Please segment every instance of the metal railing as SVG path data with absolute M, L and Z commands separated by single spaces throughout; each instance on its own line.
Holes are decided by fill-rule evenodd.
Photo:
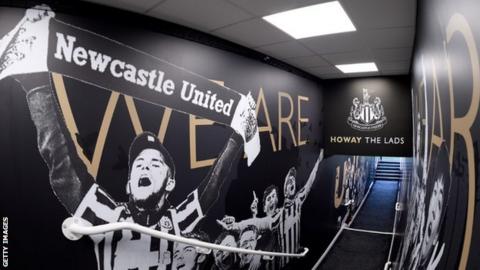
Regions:
M 197 252 L 207 254 L 211 252 L 211 250 L 219 250 L 238 253 L 258 255 L 269 257 L 274 257 L 278 256 L 283 257 L 293 257 L 300 258 L 305 256 L 310 249 L 304 247 L 302 253 L 286 253 L 257 250 L 253 250 L 235 247 L 220 245 L 184 237 L 163 232 L 136 224 L 137 223 L 123 222 L 109 223 L 104 225 L 92 226 L 81 219 L 76 217 L 70 217 L 65 219 L 62 225 L 62 231 L 65 237 L 70 240 L 78 240 L 84 235 L 92 235 L 101 234 L 114 231 L 123 230 L 129 230 L 174 242 L 179 242 L 184 244 L 191 245 L 197 248 Z

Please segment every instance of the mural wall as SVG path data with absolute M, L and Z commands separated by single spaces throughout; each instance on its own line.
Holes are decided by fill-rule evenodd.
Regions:
M 159 33 L 127 26 L 124 18 L 84 18 L 58 12 L 43 6 L 30 9 L 0 7 L 0 160 L 3 171 L 0 183 L 0 214 L 2 218 L 2 267 L 6 269 L 280 269 L 290 267 L 305 269 L 312 267 L 338 229 L 340 222 L 353 214 L 369 186 L 369 176 L 375 164 L 374 158 L 355 156 L 323 157 L 322 132 L 322 87 L 318 83 L 231 53 Z M 300 252 L 303 246 L 312 250 L 305 259 L 268 258 L 215 251 L 206 255 L 191 246 L 161 240 L 126 230 L 97 235 L 72 242 L 63 237 L 59 226 L 68 215 L 80 218 L 87 224 L 96 225 L 120 221 L 133 222 L 164 232 L 228 246 L 292 253 Z
M 457 1 L 446 0 L 436 1 L 425 0 L 419 2 L 417 39 L 413 67 L 413 79 L 412 83 L 414 127 L 414 155 L 412 180 L 409 184 L 407 197 L 408 205 L 408 213 L 406 221 L 406 235 L 397 263 L 397 269 L 480 269 L 478 253 L 480 248 L 480 213 L 477 206 L 478 198 L 478 140 L 480 136 L 478 111 L 480 99 L 480 66 L 479 62 L 480 20 L 478 16 L 479 2 L 463 0 Z

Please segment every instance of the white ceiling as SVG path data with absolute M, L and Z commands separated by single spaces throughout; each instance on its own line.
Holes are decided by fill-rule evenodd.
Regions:
M 415 31 L 416 0 L 339 0 L 356 27 L 357 31 L 353 32 L 308 38 L 296 40 L 263 20 L 263 16 L 278 12 L 324 2 L 332 1 L 330 0 L 175 0 L 86 0 L 96 3 L 127 10 L 183 25 L 226 39 L 281 60 L 323 79 L 378 75 L 393 75 L 408 74 L 409 70 Z M 376 62 L 379 69 L 378 73 L 371 73 L 348 75 L 342 73 L 333 65 L 369 61 Z

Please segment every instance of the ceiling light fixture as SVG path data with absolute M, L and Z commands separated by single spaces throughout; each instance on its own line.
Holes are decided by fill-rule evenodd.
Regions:
M 362 63 L 348 64 L 336 65 L 336 67 L 344 73 L 351 73 L 370 72 L 376 72 L 379 70 L 374 62 L 369 62 L 367 63 Z
M 338 1 L 332 1 L 334 2 L 329 2 L 305 7 L 282 12 L 263 17 L 263 19 L 285 32 L 296 39 L 346 32 L 356 31 L 356 29 L 352 22 Z

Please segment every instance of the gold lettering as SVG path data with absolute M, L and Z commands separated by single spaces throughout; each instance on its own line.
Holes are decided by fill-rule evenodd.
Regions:
M 165 137 L 166 133 L 169 123 L 169 121 L 171 116 L 172 110 L 171 108 L 165 107 L 164 112 L 161 123 L 158 133 L 158 137 L 161 143 L 162 142 L 163 144 Z
M 431 163 L 433 146 L 440 148 L 443 141 L 445 141 L 443 130 L 443 117 L 441 104 L 440 93 L 436 71 L 435 61 L 432 58 L 432 74 L 433 78 L 432 80 L 433 92 L 432 116 L 431 139 L 431 145 L 429 153 L 428 164 L 427 172 L 428 170 L 429 172 Z M 439 135 L 436 134 L 437 118 L 438 113 L 438 121 Z
M 131 121 L 132 124 L 136 135 L 138 135 L 142 133 L 143 131 L 138 113 L 136 109 L 136 107 L 132 97 L 130 96 L 123 95 L 123 96 L 125 100 Z
M 294 106 L 293 105 L 293 101 L 291 97 L 288 93 L 283 92 L 279 92 L 278 95 L 278 127 L 278 150 L 280 151 L 282 148 L 282 123 L 286 124 L 288 126 L 292 139 L 294 146 L 297 146 L 296 140 L 294 132 L 292 125 L 290 121 L 292 117 L 293 113 Z M 289 116 L 283 117 L 282 114 L 282 97 L 287 98 L 290 104 L 290 111 L 288 115 Z
M 106 108 L 97 139 L 92 159 L 90 162 L 84 154 L 82 148 L 78 143 L 76 137 L 79 133 L 67 94 L 65 85 L 61 74 L 52 73 L 52 75 L 54 86 L 59 102 L 63 117 L 64 117 L 66 125 L 76 149 L 78 155 L 87 168 L 87 170 L 95 180 L 98 173 L 99 166 L 111 121 L 118 101 L 119 93 L 113 91 L 111 94 Z
M 450 147 L 450 170 L 452 169 L 454 148 L 454 141 L 455 133 L 461 135 L 464 139 L 467 152 L 468 168 L 468 205 L 463 247 L 459 265 L 459 269 L 466 269 L 471 245 L 474 218 L 475 200 L 475 190 L 476 186 L 475 179 L 475 166 L 473 142 L 472 135 L 470 130 L 477 116 L 480 98 L 480 67 L 477 48 L 476 49 L 475 39 L 468 23 L 462 15 L 458 14 L 454 14 L 450 19 L 446 29 L 447 43 L 450 42 L 455 33 L 459 33 L 463 38 L 467 46 L 470 57 L 470 61 L 473 78 L 473 86 L 470 106 L 468 111 L 463 117 L 455 117 L 454 100 L 454 93 L 452 77 L 452 68 L 449 60 L 447 57 L 447 67 L 449 82 L 451 121 L 452 125 Z
M 301 137 L 301 133 L 302 123 L 307 123 L 309 122 L 309 118 L 302 118 L 301 115 L 301 101 L 308 101 L 309 99 L 308 97 L 304 96 L 298 96 L 297 101 L 298 108 L 297 115 L 298 120 L 297 123 L 297 130 L 298 146 L 304 145 L 308 143 L 308 140 L 302 140 Z
M 190 168 L 192 169 L 210 166 L 214 164 L 216 158 L 214 158 L 203 160 L 197 160 L 197 153 L 196 134 L 196 130 L 197 126 L 213 125 L 214 121 L 202 118 L 198 118 L 193 115 L 189 115 L 189 130 L 190 152 Z
M 267 125 L 265 126 L 260 126 L 258 127 L 259 133 L 264 132 L 268 132 L 269 136 L 269 137 L 271 141 L 273 152 L 277 151 L 275 143 L 275 139 L 273 133 L 272 127 L 268 110 L 263 90 L 263 88 L 260 88 L 259 93 L 256 104 L 256 115 L 258 120 L 259 116 L 258 118 L 260 107 L 263 107 L 263 111 L 265 115 Z
M 141 123 L 140 118 L 137 111 L 136 106 L 132 97 L 124 95 L 125 100 L 129 114 L 134 130 L 136 134 L 137 135 L 142 134 L 143 130 Z M 169 123 L 170 117 L 171 117 L 172 109 L 167 107 L 165 107 L 162 119 L 160 125 L 157 137 L 159 138 L 160 142 L 164 143 L 164 140 Z

